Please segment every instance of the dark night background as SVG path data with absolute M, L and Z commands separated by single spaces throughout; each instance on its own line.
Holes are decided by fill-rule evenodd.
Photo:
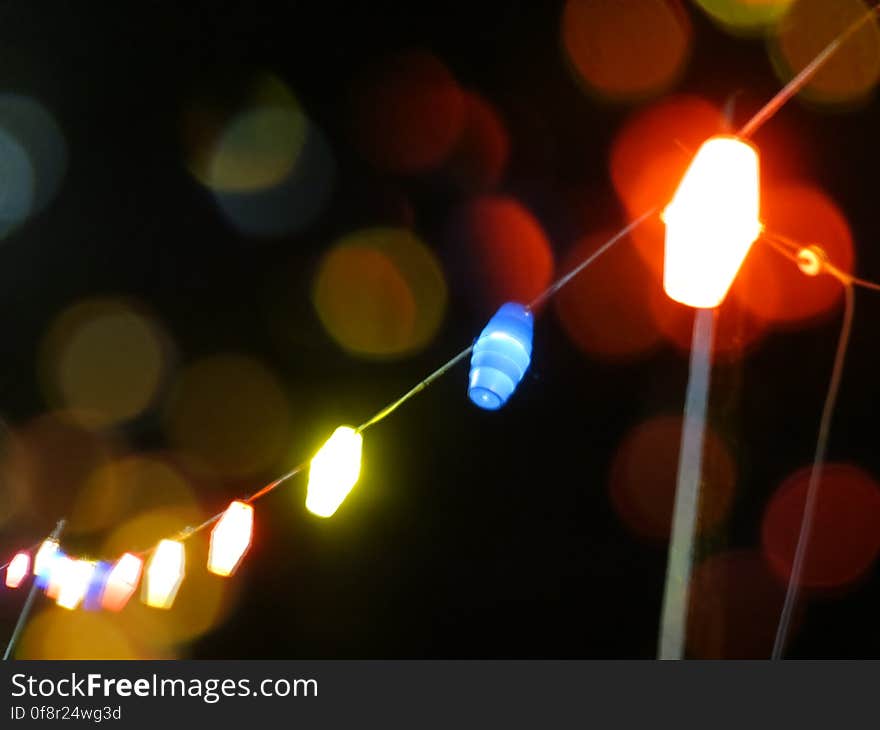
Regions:
M 88 4 L 31 0 L 0 5 L 0 90 L 33 96 L 52 112 L 67 143 L 68 169 L 55 199 L 0 246 L 0 307 L 3 323 L 0 411 L 12 429 L 46 409 L 36 372 L 41 341 L 52 319 L 73 301 L 94 296 L 129 296 L 150 309 L 176 343 L 176 367 L 217 352 L 243 352 L 269 365 L 291 398 L 293 423 L 288 465 L 308 457 L 339 423 L 359 423 L 467 344 L 494 310 L 460 271 L 449 224 L 466 195 L 428 175 L 393 175 L 371 167 L 352 143 L 347 102 L 351 80 L 371 63 L 403 49 L 426 49 L 442 60 L 462 86 L 479 92 L 497 108 L 510 138 L 510 161 L 494 192 L 512 196 L 532 211 L 548 235 L 558 270 L 576 240 L 590 231 L 613 229 L 626 220 L 608 176 L 608 151 L 621 124 L 641 103 L 609 103 L 583 93 L 559 49 L 560 2 L 379 3 L 303 2 Z M 258 503 L 256 542 L 234 580 L 238 597 L 222 623 L 176 651 L 195 658 L 649 658 L 655 655 L 667 543 L 634 535 L 612 507 L 608 487 L 615 450 L 632 426 L 655 415 L 681 413 L 688 359 L 669 344 L 635 360 L 604 361 L 579 351 L 550 310 L 537 320 L 532 367 L 510 404 L 497 413 L 480 412 L 466 400 L 464 364 L 366 435 L 362 479 L 338 514 L 324 522 L 305 512 L 303 478 Z M 313 224 L 297 234 L 253 242 L 223 222 L 210 194 L 188 173 L 181 146 L 181 110 L 198 84 L 253 69 L 268 69 L 283 80 L 327 138 L 337 165 L 332 201 Z M 810 461 L 839 326 L 839 308 L 804 327 L 772 330 L 741 358 L 719 363 L 712 391 L 712 418 L 737 464 L 736 492 L 725 520 L 701 541 L 701 557 L 732 550 L 760 551 L 762 514 L 776 486 Z M 405 222 L 437 253 L 446 273 L 449 301 L 439 334 L 418 354 L 383 362 L 350 356 L 324 334 L 310 301 L 311 281 L 321 255 L 341 235 L 364 226 Z M 876 194 L 878 107 L 874 101 L 843 113 L 794 102 L 756 136 L 770 174 L 800 178 L 823 188 L 845 213 L 854 235 L 858 274 L 880 280 Z M 694 92 L 719 105 L 739 90 L 736 115 L 744 118 L 780 87 L 761 39 L 738 39 L 723 32 L 691 5 L 692 56 L 674 92 Z M 879 297 L 859 292 L 853 338 L 828 456 L 880 476 L 876 422 Z M 860 579 L 832 591 L 812 595 L 788 650 L 791 657 L 872 657 L 880 653 L 880 584 L 872 566 Z M 766 589 L 747 582 L 696 596 L 723 646 L 735 646 L 767 604 Z M 59 516 L 35 510 L 1 528 L 4 553 L 40 539 Z M 119 431 L 132 451 L 165 448 L 159 406 Z M 206 515 L 279 473 L 279 469 L 197 492 Z M 22 596 L 3 591 L 0 628 L 9 634 Z M 403 214 L 392 201 L 409 200 Z

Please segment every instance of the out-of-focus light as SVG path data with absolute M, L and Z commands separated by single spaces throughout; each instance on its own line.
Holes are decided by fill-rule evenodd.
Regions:
M 34 561 L 34 572 L 36 583 L 40 588 L 47 588 L 51 569 L 53 562 L 59 554 L 59 543 L 55 540 L 50 538 L 43 542 L 37 552 Z
M 472 402 L 485 410 L 496 410 L 503 406 L 512 394 L 524 375 L 530 363 L 533 334 L 533 315 L 524 305 L 516 303 L 506 303 L 499 309 L 486 326 L 474 345 L 471 361 L 468 394 Z
M 775 25 L 785 14 L 795 0 L 693 0 L 697 5 L 714 21 L 730 32 L 737 34 L 757 34 Z
M 306 501 L 306 509 L 323 518 L 332 516 L 357 482 L 360 473 L 363 436 L 353 428 L 346 426 L 339 426 L 311 461 Z
M 686 63 L 693 33 L 687 13 L 678 0 L 567 0 L 561 17 L 561 34 L 562 46 L 572 69 L 589 90 L 614 99 L 637 99 L 660 92 L 672 85 L 681 73 Z
M 666 227 L 664 289 L 670 298 L 695 308 L 716 308 L 723 301 L 753 243 L 763 229 L 759 219 L 759 164 L 757 150 L 747 142 L 732 136 L 717 136 L 706 141 L 698 151 L 663 216 Z
M 95 564 L 94 569 L 87 588 L 83 602 L 83 608 L 88 611 L 96 611 L 101 609 L 102 605 L 102 599 L 106 584 L 112 565 L 105 561 L 100 561 Z
M 816 103 L 848 106 L 868 98 L 880 79 L 880 28 L 874 18 L 862 23 L 853 33 L 846 30 L 870 13 L 864 0 L 794 0 L 787 5 L 786 11 L 770 39 L 771 59 L 779 77 L 786 82 L 803 70 L 825 47 L 844 32 L 848 35 L 846 42 L 841 44 L 803 88 L 801 95 Z
M 208 563 L 208 571 L 221 576 L 228 576 L 234 573 L 251 544 L 253 528 L 253 509 L 251 505 L 241 501 L 234 501 L 229 506 L 212 531 L 211 536 Z
M 28 573 L 30 568 L 30 555 L 26 552 L 19 552 L 13 558 L 7 567 L 5 583 L 8 588 L 18 588 Z
M 499 195 L 484 195 L 467 202 L 455 215 L 450 229 L 452 264 L 449 271 L 460 270 L 463 274 L 460 286 L 477 304 L 494 308 L 506 301 L 531 301 L 545 289 L 552 279 L 554 268 L 554 259 L 548 235 L 535 215 L 516 199 Z
M 66 558 L 57 565 L 59 591 L 56 600 L 57 605 L 69 610 L 73 610 L 82 602 L 85 597 L 96 566 L 94 562 Z
M 142 572 L 143 562 L 140 558 L 130 553 L 126 553 L 119 558 L 107 577 L 106 583 L 102 595 L 102 607 L 111 611 L 121 611 L 135 592 Z
M 345 236 L 323 257 L 314 282 L 313 301 L 320 320 L 331 337 L 347 351 L 370 358 L 403 356 L 425 347 L 435 335 L 442 321 L 447 299 L 447 289 L 442 269 L 431 249 L 405 228 L 379 227 L 360 230 Z
M 163 539 L 158 545 L 147 566 L 143 598 L 144 602 L 151 607 L 167 609 L 171 608 L 184 576 L 185 568 L 185 555 L 183 543 L 176 541 Z

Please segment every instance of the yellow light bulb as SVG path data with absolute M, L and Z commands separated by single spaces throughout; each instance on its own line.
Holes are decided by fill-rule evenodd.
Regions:
M 78 560 L 65 557 L 59 561 L 57 569 L 58 574 L 58 590 L 56 602 L 58 606 L 71 610 L 75 609 L 84 599 L 96 566 L 94 562 L 83 560 Z
M 253 508 L 247 503 L 240 501 L 234 501 L 229 506 L 212 531 L 210 543 L 208 563 L 208 571 L 223 576 L 229 576 L 236 570 L 241 560 L 251 544 L 253 525 Z
M 176 541 L 163 539 L 156 548 L 147 566 L 143 594 L 143 602 L 152 607 L 167 609 L 171 608 L 185 573 L 185 555 L 183 543 Z
M 306 501 L 307 509 L 318 516 L 325 517 L 332 516 L 357 482 L 360 472 L 363 437 L 354 429 L 347 426 L 338 427 L 311 461 Z
M 758 151 L 750 144 L 734 136 L 715 136 L 701 146 L 684 176 L 671 202 L 662 214 L 666 229 L 664 273 L 664 289 L 670 298 L 695 308 L 716 308 L 723 301 L 752 245 L 761 232 Z
M 123 609 L 136 590 L 142 571 L 143 561 L 138 557 L 130 553 L 126 553 L 119 558 L 109 574 L 101 598 L 102 607 L 111 611 L 119 611 Z

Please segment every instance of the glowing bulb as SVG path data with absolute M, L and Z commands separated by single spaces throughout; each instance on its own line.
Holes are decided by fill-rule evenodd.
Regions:
M 505 303 L 492 317 L 474 344 L 470 370 L 468 394 L 473 403 L 486 410 L 497 410 L 505 404 L 516 388 L 530 364 L 533 334 L 533 316 L 525 306 L 517 303 Z
M 50 572 L 54 561 L 60 552 L 57 540 L 50 538 L 42 543 L 36 554 L 33 567 L 36 585 L 41 588 L 46 588 L 48 585 Z
M 757 150 L 747 142 L 733 136 L 716 136 L 705 142 L 698 151 L 682 180 L 671 202 L 662 214 L 666 229 L 664 276 L 664 289 L 670 298 L 695 308 L 716 308 L 723 301 L 752 245 L 763 229 L 759 219 L 759 162 Z
M 58 598 L 63 582 L 66 578 L 69 567 L 68 563 L 73 560 L 59 550 L 51 557 L 47 570 L 45 593 L 48 597 L 54 600 Z
M 306 501 L 307 509 L 318 516 L 325 517 L 332 516 L 357 482 L 360 472 L 362 448 L 362 435 L 349 426 L 338 427 L 311 461 Z
M 143 600 L 148 605 L 153 607 L 167 609 L 171 608 L 184 576 L 185 558 L 184 547 L 181 542 L 163 539 L 156 548 L 147 566 L 144 584 Z
M 103 561 L 99 561 L 95 565 L 83 602 L 83 608 L 88 611 L 98 611 L 102 606 L 102 597 L 111 568 L 110 563 Z
M 13 558 L 7 567 L 5 583 L 8 588 L 18 588 L 29 572 L 30 566 L 30 555 L 26 552 L 19 552 Z
M 112 611 L 121 611 L 135 592 L 141 576 L 143 561 L 138 557 L 129 553 L 125 553 L 117 561 L 108 575 L 101 599 L 103 608 Z
M 89 561 L 66 558 L 57 567 L 59 588 L 56 603 L 61 607 L 71 610 L 75 609 L 83 600 L 87 592 L 93 574 L 95 570 L 95 563 Z
M 211 535 L 208 562 L 208 571 L 221 576 L 228 576 L 235 572 L 241 560 L 251 544 L 253 525 L 253 508 L 247 503 L 240 501 L 234 501 L 229 506 L 212 531 Z

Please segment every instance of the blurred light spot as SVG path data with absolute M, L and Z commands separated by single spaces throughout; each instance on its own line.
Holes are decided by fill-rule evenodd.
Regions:
M 767 659 L 770 655 L 784 599 L 784 587 L 771 572 L 758 551 L 735 550 L 711 556 L 696 567 L 691 580 L 688 625 L 688 650 L 691 657 L 701 659 Z M 801 613 L 796 609 L 793 624 L 793 633 L 799 628 Z
M 447 293 L 443 273 L 432 252 L 408 230 L 393 228 L 375 228 L 356 232 L 341 239 L 323 258 L 314 282 L 313 301 L 320 320 L 331 337 L 346 350 L 361 355 L 388 357 L 408 354 L 426 346 L 436 333 L 445 312 Z
M 806 277 L 795 264 L 768 245 L 760 241 L 755 244 L 733 286 L 732 293 L 744 307 L 757 317 L 770 322 L 794 324 L 827 313 L 840 303 L 843 293 L 840 283 L 831 276 Z M 815 244 L 825 250 L 834 265 L 846 273 L 854 270 L 854 247 L 851 232 L 845 217 L 825 193 L 815 188 L 799 185 L 782 188 L 764 188 L 762 204 L 762 215 L 768 232 L 784 235 L 805 246 Z
M 310 225 L 324 209 L 331 195 L 335 178 L 335 162 L 324 135 L 304 114 L 296 99 L 282 81 L 270 74 L 261 74 L 244 80 L 228 79 L 229 88 L 213 96 L 204 89 L 184 111 L 184 135 L 189 166 L 195 177 L 211 191 L 222 214 L 242 234 L 257 236 L 278 236 L 295 233 Z
M 112 614 L 80 611 L 72 612 L 54 607 L 45 610 L 31 620 L 24 632 L 15 656 L 19 659 L 48 660 L 105 659 L 119 660 L 152 658 L 137 651 L 128 638 L 125 631 L 120 628 Z
M 229 478 L 258 474 L 278 464 L 289 448 L 291 433 L 290 407 L 283 389 L 274 375 L 258 361 L 241 355 L 225 354 L 204 359 L 187 367 L 176 383 L 166 415 L 167 428 L 171 440 L 192 459 L 196 468 Z
M 274 186 L 285 178 L 295 163 L 304 143 L 306 131 L 306 120 L 296 107 L 259 107 L 245 111 L 234 118 L 221 134 L 210 163 L 208 181 L 209 186 L 218 191 L 231 192 L 248 192 Z
M 21 475 L 23 450 L 19 438 L 1 418 L 0 421 L 0 529 L 20 516 L 28 502 L 27 486 Z
M 485 196 L 471 201 L 460 210 L 453 223 L 454 252 L 467 277 L 467 290 L 478 302 L 494 309 L 508 300 L 526 304 L 536 297 L 550 284 L 554 266 L 553 255 L 546 234 L 538 221 L 522 204 L 511 198 L 496 196 Z
M 610 489 L 612 502 L 619 516 L 630 529 L 642 537 L 658 540 L 668 539 L 672 516 L 683 418 L 676 416 L 656 416 L 638 425 L 626 435 L 617 449 L 612 463 Z M 736 466 L 727 448 L 719 436 L 709 429 L 705 441 L 701 503 L 699 507 L 699 528 L 701 532 L 712 531 L 726 516 L 730 507 L 736 483 Z
M 874 478 L 857 467 L 843 464 L 830 464 L 823 468 L 814 515 L 814 520 L 802 573 L 802 585 L 815 588 L 835 587 L 854 581 L 867 571 L 880 549 L 880 486 Z M 772 497 L 766 509 L 762 526 L 762 542 L 764 551 L 774 571 L 785 580 L 789 578 L 805 503 L 810 473 L 808 466 L 787 478 Z
M 396 54 L 371 67 L 355 81 L 352 97 L 352 108 L 355 142 L 366 159 L 382 171 L 407 174 L 424 171 L 438 166 L 452 150 L 460 135 L 466 118 L 465 98 L 455 79 L 443 63 L 430 53 L 416 50 Z
M 111 527 L 119 521 L 142 511 L 163 507 L 196 508 L 197 503 L 191 488 L 178 470 L 165 460 L 156 456 L 129 456 L 100 465 L 83 481 L 70 516 L 68 530 L 76 532 L 94 532 Z
M 636 217 L 655 207 L 668 205 L 694 155 L 704 141 L 723 129 L 722 112 L 700 97 L 674 96 L 652 105 L 629 118 L 614 139 L 610 156 L 611 178 L 616 191 L 629 214 Z M 658 276 L 662 274 L 665 228 L 658 214 L 636 229 L 631 236 L 645 261 Z
M 109 460 L 111 445 L 80 425 L 65 412 L 40 415 L 19 430 L 18 447 L 10 470 L 25 488 L 31 513 L 45 516 L 71 515 L 76 491 L 91 473 Z M 75 529 L 75 525 L 71 524 L 69 529 Z
M 128 636 L 137 637 L 141 650 L 156 653 L 172 650 L 180 643 L 189 641 L 217 627 L 229 613 L 235 601 L 236 582 L 223 580 L 201 569 L 188 570 L 172 608 L 166 611 L 158 611 L 144 605 L 140 600 L 133 600 L 116 616 Z M 207 516 L 192 509 L 169 509 L 148 511 L 119 526 L 109 538 L 103 549 L 106 555 L 120 555 L 125 551 L 146 549 L 155 546 L 160 540 L 177 534 L 183 527 L 200 524 Z M 207 534 L 185 541 L 186 561 L 188 566 L 206 565 L 208 548 Z
M 510 152 L 510 142 L 507 130 L 496 109 L 480 95 L 470 92 L 465 92 L 465 117 L 464 126 L 460 136 L 444 166 L 448 174 L 460 190 L 470 194 L 490 190 L 498 184 L 504 173 Z
M 795 0 L 779 24 L 771 48 L 771 54 L 778 74 L 786 82 L 803 69 L 833 40 L 868 12 L 868 6 L 861 0 Z M 880 29 L 874 17 L 842 44 L 801 92 L 811 100 L 823 103 L 851 103 L 867 96 L 880 78 Z
M 777 23 L 791 5 L 794 0 L 695 0 L 696 4 L 702 9 L 717 23 L 731 32 L 745 34 L 757 33 Z
M 589 87 L 603 95 L 615 98 L 638 98 L 661 92 L 676 82 L 687 60 L 692 34 L 690 22 L 679 0 L 567 0 L 562 18 L 562 42 L 570 63 L 580 79 Z
M 166 338 L 156 322 L 146 314 L 137 311 L 125 302 L 107 299 L 92 299 L 75 304 L 58 316 L 51 326 L 44 340 L 40 358 L 44 386 L 51 406 L 70 408 L 71 414 L 85 425 L 95 428 L 106 427 L 130 420 L 142 414 L 152 403 L 160 387 L 168 365 Z
M 66 145 L 62 134 L 52 115 L 37 101 L 28 97 L 11 94 L 0 94 L 0 167 L 4 173 L 0 177 L 0 236 L 5 235 L 32 215 L 44 209 L 54 197 L 66 171 L 67 161 Z
M 661 336 L 652 316 L 649 292 L 660 285 L 659 279 L 648 269 L 629 240 L 623 240 L 574 279 L 556 298 L 556 310 L 566 333 L 573 342 L 589 354 L 611 358 L 627 358 L 643 354 L 657 344 Z M 562 267 L 563 271 L 571 270 L 606 241 L 611 232 L 587 235 L 567 255 Z

